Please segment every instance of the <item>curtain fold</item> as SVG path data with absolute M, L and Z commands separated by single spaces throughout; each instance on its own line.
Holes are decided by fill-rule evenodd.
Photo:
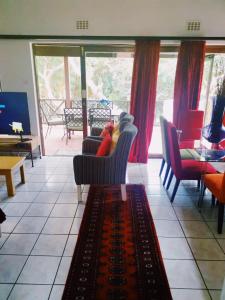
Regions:
M 199 104 L 203 73 L 205 56 L 205 41 L 183 41 L 181 44 L 178 56 L 176 72 L 174 90 L 173 116 L 173 123 L 175 124 L 176 128 L 180 129 L 181 127 L 183 116 L 187 110 L 197 110 Z
M 146 163 L 148 159 L 148 150 L 151 139 L 153 127 L 155 108 L 156 93 L 158 69 L 160 50 L 160 41 L 136 41 L 136 42 L 133 71 L 131 93 L 131 105 L 130 112 L 134 117 L 134 123 L 138 129 L 138 133 L 132 145 L 129 162 L 135 162 Z

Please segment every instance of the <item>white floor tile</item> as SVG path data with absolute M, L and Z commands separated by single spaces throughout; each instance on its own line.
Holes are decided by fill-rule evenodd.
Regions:
M 49 295 L 51 290 L 51 285 L 34 285 L 16 284 L 13 289 L 8 300 L 20 300 L 18 299 L 25 300 L 29 300 L 33 299 L 38 300 L 48 300 Z
M 41 234 L 38 239 L 37 243 L 36 243 L 34 248 L 32 251 L 31 255 L 38 255 L 61 256 L 63 253 L 68 236 L 66 235 L 47 235 Z
M 83 218 L 78 218 L 76 217 L 73 222 L 72 229 L 71 227 L 71 232 L 69 233 L 74 234 L 78 234 L 79 232 L 80 227 L 82 219 Z
M 42 233 L 47 234 L 69 234 L 73 220 L 73 218 L 49 218 L 43 229 Z
M 198 259 L 203 260 L 225 260 L 225 256 L 225 255 L 219 246 L 216 240 L 214 239 L 198 239 L 188 238 L 188 242 L 191 248 L 195 258 Z M 224 261 L 224 265 L 225 263 L 225 261 Z
M 5 216 L 23 216 L 26 211 L 30 205 L 30 203 L 8 203 L 6 207 L 3 209 L 5 214 L 7 215 Z
M 13 286 L 12 284 L 0 284 L 0 300 L 6 300 Z
M 55 204 L 55 205 L 50 215 L 52 217 L 74 217 L 77 209 L 77 204 Z
M 204 222 L 198 221 L 181 221 L 181 225 L 185 233 L 186 238 L 187 237 L 200 238 L 211 238 L 213 237 L 212 233 L 208 227 Z
M 73 192 L 75 193 L 71 192 L 62 192 L 62 194 L 61 192 L 57 201 L 57 203 L 78 203 L 77 193 Z
M 60 257 L 39 256 L 30 256 L 24 267 L 24 268 L 19 277 L 18 282 L 18 283 L 37 284 L 53 284 L 53 283 L 58 266 L 60 261 Z
M 170 287 L 173 288 L 199 289 L 203 289 L 206 287 L 205 286 L 200 273 L 194 261 L 192 260 L 164 260 L 165 267 L 169 282 Z
M 159 240 L 161 251 L 162 255 L 164 259 L 193 259 L 193 257 L 191 251 L 187 242 L 185 238 L 166 238 L 160 237 Z
M 156 229 L 157 235 L 160 237 L 184 237 L 184 235 L 181 227 L 178 221 L 157 220 L 156 220 L 154 222 Z
M 0 255 L 0 264 L 1 268 L 0 277 L 0 283 L 15 283 L 15 282 L 21 271 L 26 261 L 27 257 L 28 256 L 10 255 Z
M 73 255 L 75 248 L 77 240 L 77 237 L 79 236 L 75 235 L 69 235 L 68 241 L 67 242 L 66 247 L 64 251 L 63 256 L 73 256 Z
M 55 204 L 43 203 L 32 203 L 28 210 L 26 211 L 25 216 L 34 217 L 38 217 L 36 216 L 43 217 L 48 217 L 54 205 Z
M 69 270 L 72 258 L 70 257 L 63 257 L 60 264 L 55 281 L 55 284 L 65 284 L 66 282 L 67 277 Z
M 61 300 L 62 298 L 63 293 L 64 289 L 64 285 L 54 285 L 52 289 L 51 294 L 49 300 Z
M 23 217 L 17 225 L 13 232 L 14 233 L 40 233 L 47 219 L 46 217 Z
M 49 203 L 51 204 L 56 202 L 59 196 L 59 193 L 57 192 L 52 192 L 48 191 L 50 192 L 40 192 L 36 198 L 34 202 L 37 203 Z
M 222 287 L 225 275 L 225 262 L 223 261 L 197 261 L 197 263 L 199 267 L 208 289 L 222 289 Z
M 29 255 L 38 237 L 38 235 L 36 234 L 11 234 L 3 246 L 0 251 L 0 254 L 4 254 Z
M 197 290 L 179 289 L 172 289 L 172 294 L 173 300 L 206 300 L 210 300 L 210 297 L 207 290 Z
M 22 217 L 7 217 L 7 218 L 3 223 L 2 225 L 1 223 L 1 229 L 2 233 L 11 233 L 19 222 L 21 218 Z

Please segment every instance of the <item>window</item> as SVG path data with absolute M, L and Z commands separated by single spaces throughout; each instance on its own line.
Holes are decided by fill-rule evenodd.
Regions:
M 162 154 L 161 135 L 160 122 L 159 118 L 161 114 L 170 121 L 172 121 L 173 113 L 173 102 L 174 86 L 175 74 L 176 70 L 177 56 L 173 54 L 168 55 L 164 54 L 160 57 L 158 72 L 157 89 L 156 103 L 155 114 L 154 124 L 151 143 L 149 149 L 150 154 Z

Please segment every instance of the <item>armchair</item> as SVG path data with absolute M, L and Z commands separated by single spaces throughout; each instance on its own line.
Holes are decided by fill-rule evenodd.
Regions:
M 97 157 L 95 155 L 98 147 L 96 146 L 99 141 L 88 139 L 84 141 L 83 148 L 84 153 L 81 155 L 76 155 L 73 160 L 75 180 L 78 189 L 78 197 L 79 203 L 81 200 L 81 184 L 121 184 L 122 192 L 122 197 L 124 201 L 125 199 L 124 184 L 125 184 L 126 172 L 128 158 L 131 146 L 135 137 L 137 133 L 137 128 L 132 124 L 125 122 L 121 122 L 120 127 L 120 135 L 116 147 L 112 153 L 107 156 Z

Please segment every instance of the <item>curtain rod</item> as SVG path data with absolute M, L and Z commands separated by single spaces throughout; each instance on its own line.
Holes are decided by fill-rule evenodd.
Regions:
M 67 39 L 94 40 L 213 40 L 217 40 L 219 41 L 224 40 L 225 42 L 225 36 L 223 37 L 212 37 L 204 36 L 206 37 L 188 36 L 83 36 L 61 35 L 16 35 L 0 34 L 0 39 L 16 39 L 20 40 L 29 39 L 59 39 L 63 40 Z

